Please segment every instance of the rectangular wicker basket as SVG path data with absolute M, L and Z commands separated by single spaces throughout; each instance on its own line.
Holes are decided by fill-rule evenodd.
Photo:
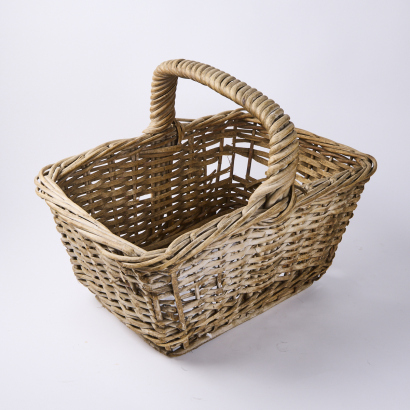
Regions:
M 289 118 L 276 103 L 228 74 L 207 65 L 187 60 L 173 60 L 161 64 L 153 74 L 150 126 L 141 137 L 110 142 L 42 169 L 36 180 L 36 193 L 49 204 L 78 280 L 90 290 L 105 307 L 152 346 L 168 356 L 182 355 L 305 289 L 324 274 L 332 262 L 335 252 L 367 181 L 377 168 L 374 158 L 353 149 L 294 127 Z M 178 77 L 191 79 L 207 86 L 237 103 L 243 108 L 193 120 L 175 119 L 175 91 Z M 266 167 L 266 177 L 259 179 L 251 176 L 256 162 Z

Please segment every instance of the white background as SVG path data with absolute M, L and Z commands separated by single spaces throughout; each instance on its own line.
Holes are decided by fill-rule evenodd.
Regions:
M 409 179 L 410 9 L 408 1 L 137 1 L 9 1 L 0 1 L 0 134 L 1 140 L 0 409 L 303 409 L 408 409 L 410 400 L 409 377 L 410 358 Z M 183 357 L 170 359 L 157 353 L 98 304 L 90 292 L 76 281 L 47 205 L 34 194 L 33 178 L 43 166 L 114 139 L 137 137 L 148 124 L 151 75 L 158 63 L 172 58 L 186 58 L 211 64 L 240 78 L 278 102 L 291 117 L 295 125 L 376 156 L 380 168 L 368 184 L 328 274 L 311 288 Z M 193 118 L 237 107 L 232 102 L 195 83 L 180 80 L 177 95 L 177 116 Z

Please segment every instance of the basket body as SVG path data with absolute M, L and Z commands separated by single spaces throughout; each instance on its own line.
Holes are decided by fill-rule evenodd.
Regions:
M 50 206 L 77 279 L 90 290 L 107 309 L 159 351 L 170 356 L 183 354 L 308 287 L 322 276 L 328 269 L 366 183 L 375 170 L 375 159 L 353 149 L 298 129 L 299 155 L 296 178 L 293 184 L 294 200 L 291 211 L 283 218 L 280 209 L 273 214 L 263 207 L 248 212 L 246 207 L 252 195 L 265 180 L 251 175 L 257 164 L 268 165 L 269 149 L 265 129 L 257 119 L 243 110 L 236 110 L 194 121 L 179 120 L 176 126 L 155 135 L 145 134 L 138 138 L 111 142 L 43 169 L 36 180 L 37 192 Z

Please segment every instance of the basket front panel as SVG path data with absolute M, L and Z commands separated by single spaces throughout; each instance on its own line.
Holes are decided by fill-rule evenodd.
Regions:
M 249 316 L 254 316 L 257 311 L 263 312 L 265 307 L 296 293 L 320 278 L 331 264 L 336 250 L 363 189 L 363 185 L 355 187 L 344 193 L 335 193 L 296 210 L 286 222 L 279 226 L 269 226 L 269 220 L 240 235 L 223 240 L 220 246 L 210 248 L 183 264 L 178 271 L 178 289 L 183 305 L 185 320 L 187 324 L 186 331 L 180 333 L 182 338 L 188 337 L 188 343 L 195 343 L 198 339 L 210 337 L 221 328 L 225 328 Z M 181 343 L 175 342 L 173 350 L 182 348 Z

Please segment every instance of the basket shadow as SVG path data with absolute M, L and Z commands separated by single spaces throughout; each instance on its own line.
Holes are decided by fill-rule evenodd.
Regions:
M 258 379 L 275 378 L 280 376 L 281 380 L 303 379 L 331 371 L 336 368 L 355 365 L 358 356 L 365 361 L 368 356 L 368 345 L 362 340 L 366 340 L 366 332 L 373 329 L 363 327 L 363 323 L 377 323 L 376 317 L 380 317 L 380 311 L 389 307 L 378 306 L 375 310 L 368 309 L 362 316 L 350 312 L 348 308 L 341 310 L 337 296 L 348 288 L 348 279 L 329 278 L 329 287 L 317 283 L 305 291 L 287 300 L 270 310 L 235 328 L 190 353 L 174 359 L 183 369 L 210 369 L 224 372 L 236 370 L 240 373 L 245 371 L 249 378 L 249 372 Z M 328 292 L 332 287 L 337 290 L 337 285 L 341 285 L 338 290 Z

